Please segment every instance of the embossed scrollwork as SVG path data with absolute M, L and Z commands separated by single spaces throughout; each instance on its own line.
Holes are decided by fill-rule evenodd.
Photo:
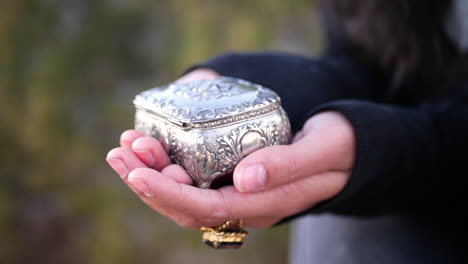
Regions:
M 224 173 L 228 173 L 232 171 L 237 164 L 247 155 L 257 150 L 266 146 L 279 145 L 277 126 L 276 122 L 265 123 L 264 121 L 259 123 L 251 123 L 243 125 L 236 129 L 235 129 L 228 135 L 223 136 L 218 139 L 219 147 L 218 153 L 220 156 L 220 161 L 224 166 L 222 169 Z
M 169 87 L 175 95 L 184 97 L 196 101 L 201 101 L 214 100 L 219 99 L 223 97 L 230 97 L 238 95 L 242 93 L 242 91 L 239 87 L 232 84 L 228 82 L 222 82 L 214 84 L 210 82 L 206 82 L 195 83 L 191 83 L 183 84 L 187 87 L 183 87 L 182 85 L 173 85 Z
M 241 113 L 258 109 L 278 102 L 279 98 L 275 93 L 259 85 L 255 85 L 246 81 L 229 78 L 219 78 L 214 84 L 213 81 L 207 80 L 192 83 L 176 84 L 172 84 L 164 87 L 156 88 L 144 92 L 137 96 L 135 103 L 146 106 L 154 112 L 159 112 L 176 119 L 182 119 L 192 121 L 200 121 L 223 118 Z M 222 107 L 213 106 L 206 107 L 206 102 L 232 97 L 233 98 L 248 91 L 253 94 L 255 99 L 239 102 L 233 99 L 234 104 L 226 105 Z M 246 91 L 245 87 L 249 87 Z M 182 102 L 179 98 L 183 98 Z
M 203 188 L 208 188 L 215 178 L 231 173 L 237 164 L 246 156 L 264 147 L 288 143 L 291 137 L 289 122 L 287 117 L 281 106 L 279 97 L 272 91 L 264 87 L 241 80 L 228 78 L 219 79 L 183 84 L 171 84 L 167 86 L 156 88 L 142 93 L 136 97 L 134 103 L 137 108 L 135 128 L 159 140 L 165 150 L 172 160 L 182 166 L 198 185 Z
M 208 188 L 212 180 L 223 173 L 221 164 L 215 154 L 207 149 L 203 144 L 197 144 L 197 147 L 190 148 L 184 143 L 172 138 L 172 152 L 171 157 L 177 164 L 181 165 L 201 188 Z
M 279 132 L 278 140 L 279 142 L 278 143 L 279 145 L 288 144 L 291 140 L 292 136 L 291 132 L 291 128 L 289 120 L 286 113 L 283 109 L 280 109 L 281 121 L 280 126 L 281 128 Z

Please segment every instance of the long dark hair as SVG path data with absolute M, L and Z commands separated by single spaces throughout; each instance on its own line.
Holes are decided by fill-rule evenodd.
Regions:
M 418 101 L 422 98 L 428 98 L 432 99 L 443 95 L 443 86 L 454 72 L 466 69 L 465 65 L 460 66 L 460 54 L 448 38 L 444 29 L 444 22 L 452 0 L 323 0 L 321 4 L 328 19 L 328 29 L 331 42 L 336 41 L 343 43 L 340 48 L 344 48 L 350 53 L 374 63 L 387 74 L 390 81 L 388 92 L 388 98 L 406 103 Z

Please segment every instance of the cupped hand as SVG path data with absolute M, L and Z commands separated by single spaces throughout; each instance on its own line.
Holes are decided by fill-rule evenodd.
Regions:
M 184 227 L 197 229 L 203 226 L 214 226 L 222 224 L 225 220 L 244 219 L 245 226 L 258 227 L 268 227 L 286 217 L 306 210 L 318 203 L 334 196 L 340 192 L 348 181 L 355 160 L 355 138 L 352 126 L 346 118 L 337 112 L 327 111 L 312 116 L 305 124 L 303 128 L 295 137 L 292 144 L 267 147 L 254 152 L 242 160 L 235 169 L 233 175 L 234 186 L 226 186 L 219 189 L 200 189 L 192 185 L 193 181 L 183 168 L 170 162 L 169 158 L 158 141 L 135 130 L 130 130 L 123 133 L 120 141 L 121 147 L 113 149 L 108 153 L 107 160 L 110 165 L 139 197 L 153 209 Z

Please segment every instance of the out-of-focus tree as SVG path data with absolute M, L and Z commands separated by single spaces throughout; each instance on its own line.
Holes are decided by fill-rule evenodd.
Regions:
M 321 46 L 314 4 L 306 1 L 261 0 L 257 1 L 147 0 L 124 1 L 120 0 L 17 0 L 0 2 L 0 263 L 202 263 L 220 261 L 227 264 L 242 261 L 246 263 L 284 263 L 287 250 L 287 227 L 282 227 L 264 231 L 254 231 L 245 249 L 235 252 L 215 252 L 201 245 L 198 232 L 184 230 L 153 212 L 139 201 L 120 181 L 107 166 L 104 160 L 107 150 L 116 145 L 121 131 L 132 126 L 132 97 L 140 91 L 175 79 L 188 65 L 227 50 L 278 50 L 313 53 Z

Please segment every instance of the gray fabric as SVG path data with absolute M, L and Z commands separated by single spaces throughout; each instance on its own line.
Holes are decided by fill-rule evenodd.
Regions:
M 423 263 L 458 263 L 451 251 L 453 248 L 444 239 L 436 238 L 430 231 L 422 229 L 416 224 L 402 217 L 386 217 L 367 219 L 340 217 L 332 215 L 309 215 L 295 221 L 292 225 L 289 262 L 293 264 L 318 263 L 323 264 L 336 264 L 340 263 L 355 264 L 380 263 L 384 264 L 397 263 L 401 264 L 408 263 L 414 264 Z
M 468 0 L 454 0 L 453 6 L 448 14 L 446 24 L 446 30 L 448 34 L 452 41 L 456 44 L 460 51 L 464 52 L 468 51 Z

